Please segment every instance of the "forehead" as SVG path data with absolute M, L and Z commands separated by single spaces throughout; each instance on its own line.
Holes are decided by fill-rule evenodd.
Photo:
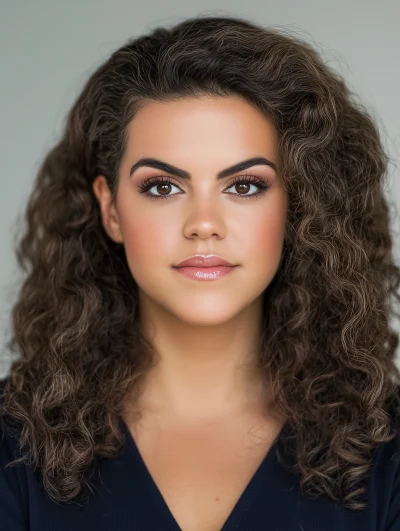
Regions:
M 168 153 L 200 155 L 205 152 L 214 152 L 218 149 L 221 154 L 238 150 L 245 155 L 259 154 L 270 155 L 276 154 L 278 140 L 276 130 L 271 120 L 258 109 L 241 97 L 217 97 L 198 97 L 186 98 L 165 102 L 148 102 L 141 108 L 130 123 L 128 128 L 127 147 L 129 151 L 142 155 L 154 156 L 156 149 L 159 155 Z

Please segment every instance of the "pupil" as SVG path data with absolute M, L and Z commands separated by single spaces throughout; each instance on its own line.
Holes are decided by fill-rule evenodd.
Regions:
M 248 188 L 249 184 L 250 183 L 241 183 L 237 186 L 242 187 L 246 187 Z M 248 189 L 244 190 L 242 191 L 247 192 L 248 192 Z
M 167 183 L 162 183 L 164 184 L 159 184 L 157 188 L 159 189 L 157 190 L 160 194 L 160 192 L 159 188 L 167 187 L 171 186 Z M 167 194 L 169 190 L 164 190 L 166 193 Z

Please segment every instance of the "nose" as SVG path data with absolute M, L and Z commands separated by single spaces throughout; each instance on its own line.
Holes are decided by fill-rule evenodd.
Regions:
M 191 205 L 189 213 L 185 221 L 184 228 L 184 233 L 185 237 L 190 238 L 197 237 L 201 239 L 207 239 L 211 237 L 215 237 L 219 239 L 226 237 L 226 225 L 220 213 L 214 203 L 204 200 Z

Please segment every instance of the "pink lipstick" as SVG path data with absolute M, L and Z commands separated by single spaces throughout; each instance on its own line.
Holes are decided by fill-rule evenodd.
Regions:
M 238 266 L 215 255 L 195 255 L 173 266 L 173 269 L 182 274 L 188 278 L 198 280 L 215 280 L 221 278 L 234 270 Z

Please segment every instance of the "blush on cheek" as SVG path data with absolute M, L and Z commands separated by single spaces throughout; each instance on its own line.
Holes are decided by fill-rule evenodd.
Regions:
M 261 268 L 259 274 L 266 275 L 269 282 L 276 272 L 279 266 L 281 259 L 283 247 L 284 227 L 280 219 L 270 216 L 266 222 L 258 226 L 257 230 L 254 231 L 247 245 L 251 245 L 252 249 L 249 249 L 249 257 L 251 252 L 255 263 L 256 267 Z
M 131 256 L 136 262 L 144 265 L 149 264 L 153 261 L 157 263 L 159 262 L 163 252 L 163 245 L 165 246 L 168 239 L 158 225 L 156 226 L 142 222 L 138 223 L 137 221 L 134 223 L 126 224 L 124 230 L 124 243 L 127 255 Z
M 269 248 L 280 247 L 283 239 L 284 235 L 285 226 L 281 216 L 269 216 L 254 232 L 255 237 L 257 241 L 256 243 L 262 247 L 266 246 Z

